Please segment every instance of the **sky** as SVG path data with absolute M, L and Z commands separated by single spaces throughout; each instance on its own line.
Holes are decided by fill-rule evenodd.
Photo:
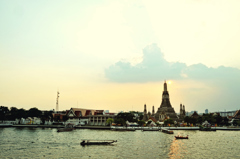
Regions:
M 56 109 L 57 90 L 60 92 L 59 103 L 59 110 L 67 110 L 72 107 L 79 108 L 108 110 L 112 112 L 129 111 L 143 111 L 145 103 L 148 111 L 152 112 L 152 106 L 157 110 L 161 103 L 164 80 L 167 81 L 171 104 L 178 114 L 181 104 L 185 105 L 186 111 L 193 111 L 204 112 L 207 108 L 209 112 L 228 111 L 240 109 L 239 99 L 240 89 L 240 20 L 240 1 L 236 0 L 172 0 L 168 1 L 162 0 L 134 0 L 130 1 L 120 0 L 103 0 L 81 1 L 54 0 L 50 1 L 45 0 L 37 1 L 25 0 L 21 1 L 15 0 L 0 0 L 0 105 L 28 109 L 35 107 L 41 110 L 49 110 Z

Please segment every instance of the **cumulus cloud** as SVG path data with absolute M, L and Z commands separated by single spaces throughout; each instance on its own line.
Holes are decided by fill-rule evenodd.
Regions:
M 161 51 L 157 44 L 151 44 L 153 45 L 146 46 L 143 50 L 143 58 L 141 62 L 133 66 L 132 66 L 130 62 L 124 62 L 120 61 L 112 65 L 105 70 L 105 75 L 110 81 L 122 83 L 127 82 L 144 82 L 161 81 L 165 79 L 169 79 L 178 80 L 182 79 L 205 80 L 229 80 L 240 79 L 240 70 L 236 68 L 228 67 L 221 66 L 217 68 L 212 68 L 200 63 L 201 64 L 195 64 L 188 66 L 184 63 L 178 62 L 169 62 L 165 60 L 164 55 Z
M 133 66 L 132 66 L 130 62 L 124 62 L 120 61 L 111 66 L 105 70 L 105 74 L 108 79 L 115 82 L 141 82 L 158 81 L 166 79 L 181 78 L 181 72 L 185 67 L 186 69 L 186 64 L 177 62 L 175 63 L 170 63 L 164 59 L 164 56 L 160 49 L 156 44 L 153 44 L 148 46 L 143 49 L 143 60 L 139 63 Z

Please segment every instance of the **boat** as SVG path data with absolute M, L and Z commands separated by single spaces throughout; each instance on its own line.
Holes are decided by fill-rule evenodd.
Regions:
M 182 136 L 178 136 L 180 135 L 174 137 L 177 139 L 188 139 L 188 134 L 186 137 Z
M 169 134 L 173 134 L 175 133 L 171 130 L 165 129 L 162 128 L 162 130 L 161 128 L 162 132 Z
M 79 144 L 83 146 L 88 145 L 107 145 L 111 144 L 115 142 L 117 142 L 117 140 L 84 140 L 86 139 L 82 140 L 83 141 Z
M 142 131 L 159 131 L 159 129 L 142 129 Z
M 66 125 L 65 128 L 60 128 L 56 131 L 58 132 L 62 132 L 71 131 L 75 129 L 73 124 L 70 123 Z

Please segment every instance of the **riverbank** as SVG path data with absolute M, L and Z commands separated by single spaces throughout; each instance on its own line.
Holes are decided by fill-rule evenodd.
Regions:
M 62 125 L 41 125 L 31 124 L 25 125 L 19 124 L 15 125 L 11 124 L 0 124 L 0 127 L 17 127 L 21 128 L 19 127 L 25 128 L 23 127 L 34 128 L 63 128 L 66 126 Z M 94 129 L 109 130 L 112 128 L 109 126 L 77 126 L 74 128 L 79 129 Z
M 162 128 L 172 130 L 199 130 L 199 127 L 127 127 L 127 128 L 131 129 L 142 130 L 149 130 L 156 129 L 161 130 Z M 33 125 L 35 124 L 29 125 L 22 125 L 4 124 L 0 124 L 0 127 L 19 127 L 25 128 L 23 127 L 38 128 L 63 128 L 66 126 L 62 125 Z M 88 129 L 103 130 L 120 129 L 126 129 L 126 127 L 118 127 L 114 126 L 115 127 L 105 126 L 77 126 L 74 128 L 79 129 Z M 234 131 L 240 131 L 240 127 L 211 127 L 211 129 L 217 130 Z

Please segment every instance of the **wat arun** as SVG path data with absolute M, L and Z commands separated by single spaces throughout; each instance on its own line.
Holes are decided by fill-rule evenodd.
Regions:
M 167 116 L 169 118 L 173 119 L 173 121 L 177 121 L 178 119 L 177 114 L 176 114 L 174 109 L 171 105 L 169 97 L 169 94 L 167 88 L 167 84 L 165 80 L 164 85 L 164 90 L 162 94 L 162 102 L 155 115 L 155 119 L 159 121 L 163 117 Z

